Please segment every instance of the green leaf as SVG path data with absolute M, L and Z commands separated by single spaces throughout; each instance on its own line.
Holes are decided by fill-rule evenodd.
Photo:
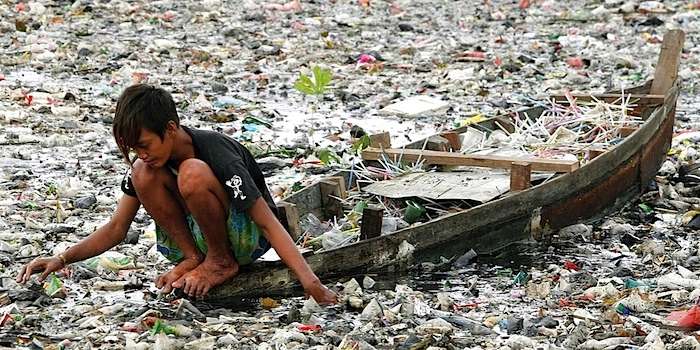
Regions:
M 313 80 L 308 76 L 302 73 L 294 84 L 295 89 L 307 95 L 321 95 L 325 93 L 328 85 L 332 79 L 332 74 L 330 69 L 325 69 L 315 65 L 312 69 L 313 76 Z
M 328 165 L 334 162 L 339 163 L 341 161 L 337 154 L 331 150 L 327 148 L 322 148 L 317 151 L 317 156 L 321 162 L 325 165 Z
M 151 335 L 155 335 L 159 333 L 163 333 L 167 335 L 172 335 L 176 333 L 175 328 L 166 324 L 165 322 L 159 319 L 157 319 L 154 324 L 152 329 L 150 330 Z
M 328 69 L 323 69 L 316 65 L 313 69 L 314 78 L 315 82 L 316 93 L 320 95 L 324 93 L 326 89 L 326 87 L 330 82 L 332 78 L 332 72 Z
M 371 142 L 370 136 L 365 134 L 359 139 L 353 143 L 352 150 L 356 153 L 358 153 L 370 146 Z
M 49 277 L 47 282 L 45 282 L 44 287 L 45 292 L 48 296 L 53 297 L 59 293 L 63 287 L 63 285 L 61 281 L 56 275 L 52 273 Z
M 309 77 L 304 74 L 300 74 L 300 76 L 294 85 L 295 89 L 307 95 L 311 95 L 314 94 L 315 90 L 314 88 L 314 84 Z

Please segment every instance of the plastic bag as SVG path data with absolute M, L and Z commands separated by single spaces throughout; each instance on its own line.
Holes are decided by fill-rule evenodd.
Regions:
M 678 327 L 694 330 L 700 329 L 700 306 L 696 305 L 685 311 L 675 311 L 670 313 L 667 319 L 672 321 L 676 321 Z

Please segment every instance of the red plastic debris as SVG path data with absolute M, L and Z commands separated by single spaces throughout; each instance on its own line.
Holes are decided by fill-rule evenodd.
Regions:
M 370 0 L 358 0 L 358 4 L 362 7 L 364 7 L 366 8 L 370 6 Z
M 323 328 L 319 325 L 309 325 L 301 324 L 297 326 L 298 330 L 302 332 L 314 332 L 319 331 Z
M 696 305 L 685 311 L 679 311 L 671 312 L 667 318 L 667 319 L 672 321 L 676 321 L 677 326 L 688 329 L 693 330 L 700 329 L 700 306 Z
M 568 299 L 564 298 L 560 298 L 559 301 L 559 306 L 562 307 L 575 307 L 576 305 L 575 303 Z
M 0 81 L 1 81 L 5 80 L 5 76 L 2 74 L 0 74 Z
M 14 319 L 11 314 L 7 313 L 5 313 L 0 320 L 0 326 L 3 326 L 8 325 L 14 323 Z
M 30 106 L 33 100 L 33 96 L 28 94 L 24 96 L 25 102 L 27 106 Z
M 529 7 L 530 5 L 530 1 L 528 0 L 520 0 L 519 3 L 519 8 L 521 9 L 525 9 Z
M 567 260 L 564 263 L 564 268 L 568 270 L 575 271 L 579 271 L 580 269 L 574 262 Z
M 498 67 L 500 67 L 502 64 L 502 60 L 498 55 L 494 60 L 494 64 Z
M 570 57 L 566 59 L 566 63 L 571 67 L 577 69 L 583 68 L 584 64 L 583 60 L 579 57 Z
M 15 5 L 15 10 L 18 12 L 22 12 L 27 10 L 27 7 L 25 3 L 21 2 Z

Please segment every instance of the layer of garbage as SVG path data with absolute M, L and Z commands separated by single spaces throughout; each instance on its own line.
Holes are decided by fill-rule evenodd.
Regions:
M 2 265 L 0 346 L 19 348 L 236 349 L 550 348 L 603 349 L 613 347 L 697 349 L 698 249 L 694 231 L 700 226 L 697 115 L 699 5 L 692 1 L 429 1 L 220 1 L 136 2 L 75 0 L 0 3 L 0 261 Z M 20 286 L 13 281 L 21 266 L 35 257 L 59 253 L 107 221 L 120 194 L 118 183 L 126 169 L 110 133 L 116 98 L 125 87 L 142 81 L 160 85 L 172 92 L 184 125 L 219 130 L 245 143 L 256 156 L 277 199 L 342 168 L 373 179 L 420 172 L 391 163 L 372 169 L 357 169 L 358 129 L 372 136 L 389 130 L 392 145 L 400 145 L 539 103 L 556 119 L 517 125 L 518 134 L 498 133 L 459 148 L 466 152 L 509 146 L 535 156 L 586 159 L 585 144 L 613 145 L 620 141 L 616 128 L 638 124 L 633 115 L 601 113 L 595 105 L 578 104 L 574 115 L 548 103 L 550 95 L 602 92 L 640 85 L 652 76 L 664 31 L 679 27 L 687 33 L 679 76 L 683 90 L 678 103 L 674 145 L 652 189 L 622 212 L 602 222 L 580 224 L 559 232 L 552 247 L 529 244 L 531 258 L 521 262 L 512 251 L 493 257 L 467 252 L 461 257 L 445 257 L 442 264 L 426 264 L 397 282 L 388 276 L 361 276 L 328 282 L 341 294 L 341 304 L 324 309 L 301 297 L 252 300 L 242 309 L 159 295 L 152 281 L 170 266 L 154 248 L 155 236 L 146 212 L 140 212 L 125 241 L 113 251 L 68 268 L 43 282 Z M 474 204 L 470 201 L 443 199 L 413 203 L 402 201 L 387 206 L 389 231 L 409 223 L 412 216 L 425 221 L 445 212 Z M 322 235 L 338 225 L 307 217 L 305 230 Z M 357 198 L 346 210 L 351 222 L 355 205 L 380 203 L 374 198 Z M 324 242 L 309 236 L 305 243 L 322 250 Z M 412 101 L 410 110 L 394 104 Z

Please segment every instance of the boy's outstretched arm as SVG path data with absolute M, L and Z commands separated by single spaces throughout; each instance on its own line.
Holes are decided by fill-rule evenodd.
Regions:
M 119 202 L 116 210 L 110 221 L 82 240 L 62 253 L 61 257 L 57 256 L 42 258 L 36 258 L 22 268 L 16 279 L 17 282 L 22 283 L 27 282 L 32 274 L 41 272 L 40 281 L 42 281 L 52 272 L 59 270 L 68 264 L 86 259 L 100 254 L 108 250 L 123 241 L 130 226 L 140 206 L 139 200 L 135 197 L 127 195 L 123 195 Z
M 320 304 L 330 304 L 338 302 L 336 294 L 322 284 L 319 279 L 311 269 L 301 254 L 290 236 L 270 209 L 265 200 L 260 196 L 247 212 L 252 219 L 263 231 L 265 236 L 282 260 L 292 271 L 297 277 L 301 283 L 306 293 L 311 296 Z

